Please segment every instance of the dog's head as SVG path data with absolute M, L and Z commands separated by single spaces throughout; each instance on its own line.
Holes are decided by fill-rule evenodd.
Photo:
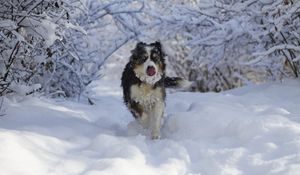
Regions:
M 164 58 L 165 54 L 162 49 L 161 43 L 157 41 L 157 42 L 149 44 L 148 44 L 141 42 L 137 43 L 136 48 L 131 52 L 132 54 L 130 58 L 130 61 L 136 76 L 142 81 L 153 85 L 154 84 L 161 79 L 162 76 L 165 72 L 165 60 Z

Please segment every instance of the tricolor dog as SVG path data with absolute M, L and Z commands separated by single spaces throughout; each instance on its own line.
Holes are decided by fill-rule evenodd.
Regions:
M 166 77 L 165 72 L 166 66 L 164 56 L 165 58 L 165 54 L 162 49 L 161 43 L 157 42 L 149 44 L 138 42 L 135 49 L 131 51 L 132 55 L 123 72 L 121 80 L 121 85 L 123 88 L 123 96 L 124 102 L 132 114 L 135 118 L 145 129 L 149 129 L 152 139 L 158 139 L 160 136 L 161 121 L 164 112 L 166 92 L 165 88 L 187 87 L 191 84 L 190 82 L 178 77 Z

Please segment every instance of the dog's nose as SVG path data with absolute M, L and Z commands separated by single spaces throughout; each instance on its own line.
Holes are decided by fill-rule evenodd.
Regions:
M 156 70 L 154 66 L 148 66 L 146 71 L 148 76 L 152 76 L 156 74 Z

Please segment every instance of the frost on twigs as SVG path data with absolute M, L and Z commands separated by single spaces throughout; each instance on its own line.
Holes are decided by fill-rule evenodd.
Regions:
M 299 48 L 300 44 L 300 18 L 299 13 L 300 1 L 292 0 L 265 0 L 255 1 L 251 0 L 239 1 L 223 1 L 205 0 L 192 2 L 188 1 L 175 0 L 171 2 L 161 2 L 157 1 L 147 13 L 152 17 L 157 19 L 154 24 L 159 34 L 164 37 L 165 45 L 169 51 L 169 67 L 178 75 L 196 82 L 195 90 L 202 91 L 220 91 L 237 87 L 253 82 L 261 82 L 271 80 L 279 80 L 285 77 L 298 77 L 300 72 L 300 52 Z
M 4 97 L 0 97 L 0 117 L 5 115 L 4 110 L 4 106 L 3 108 L 4 104 Z
M 195 82 L 194 90 L 201 91 L 221 91 L 237 87 L 254 82 L 261 82 L 271 80 L 280 80 L 286 77 L 299 77 L 300 52 L 299 48 L 300 38 L 300 18 L 299 13 L 300 1 L 290 0 L 267 0 L 223 1 L 203 0 L 199 1 L 177 0 L 170 1 L 140 0 L 112 0 L 106 1 L 78 0 L 0 0 L 0 96 L 16 91 L 16 86 L 25 87 L 31 87 L 39 83 L 41 88 L 36 89 L 49 96 L 80 97 L 84 90 L 87 85 L 101 76 L 100 70 L 108 59 L 123 46 L 135 40 L 150 42 L 157 40 L 162 41 L 167 54 L 168 68 L 174 74 Z M 122 58 L 126 57 L 127 52 L 120 54 Z
M 82 1 L 60 0 L 14 0 L 8 1 L 4 0 L 0 0 L 0 96 L 10 93 L 29 94 L 36 91 L 40 91 L 44 94 L 50 96 L 79 97 L 82 93 L 87 85 L 100 77 L 99 70 L 107 59 L 118 49 L 136 36 L 136 32 L 133 25 L 136 25 L 136 16 L 143 8 L 143 3 L 134 2 L 110 1 L 92 1 L 86 0 Z
M 45 0 L 21 1 L 17 0 L 7 1 L 1 0 L 0 15 L 1 20 L 0 25 L 0 63 L 1 67 L 0 76 L 0 96 L 13 92 L 23 95 L 27 95 L 39 90 L 48 93 L 56 91 L 68 86 L 81 87 L 81 83 L 73 84 L 68 84 L 69 77 L 74 74 L 75 68 L 71 71 L 65 69 L 59 62 L 63 62 L 70 65 L 72 60 L 69 48 L 70 42 L 66 38 L 65 24 L 70 22 L 66 15 L 72 6 L 66 5 L 61 1 Z M 62 69 L 66 70 L 63 76 L 59 75 L 60 79 L 57 79 L 59 73 Z

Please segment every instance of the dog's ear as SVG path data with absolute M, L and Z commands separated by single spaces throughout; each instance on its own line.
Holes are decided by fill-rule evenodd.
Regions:
M 160 41 L 156 41 L 154 44 L 156 48 L 161 49 L 161 45 Z
M 136 45 L 135 49 L 132 50 L 131 53 L 134 54 L 138 51 L 136 50 L 138 50 L 145 46 L 146 44 L 142 42 L 138 42 Z
M 138 42 L 136 46 L 136 48 L 145 46 L 146 44 L 143 42 Z
M 165 57 L 166 55 L 162 47 L 162 45 L 160 41 L 155 41 L 157 42 L 153 43 L 154 47 L 160 52 L 161 56 L 161 57 Z

